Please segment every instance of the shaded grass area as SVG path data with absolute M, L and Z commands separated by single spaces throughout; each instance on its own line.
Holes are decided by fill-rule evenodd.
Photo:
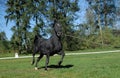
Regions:
M 120 53 L 111 53 L 107 54 L 101 54 L 87 55 L 83 55 L 73 56 L 75 55 L 70 56 L 66 56 L 63 63 L 61 67 L 56 66 L 60 58 L 59 56 L 52 57 L 50 58 L 50 62 L 48 67 L 48 71 L 45 71 L 44 68 L 45 61 L 45 57 L 40 61 L 38 65 L 40 69 L 36 71 L 35 69 L 34 71 L 34 66 L 33 66 L 30 64 L 31 60 L 31 58 L 24 59 L 20 59 L 4 60 L 0 60 L 0 78 L 120 78 Z
M 8 53 L 0 53 L 0 58 L 5 57 L 14 57 L 15 55 L 15 53 L 11 53 L 7 52 Z
M 88 49 L 84 50 L 72 51 L 66 51 L 66 53 L 75 53 L 78 52 L 76 53 L 87 52 L 96 52 L 109 51 L 120 50 L 120 48 L 98 48 L 94 49 Z
M 99 52 L 105 51 L 109 51 L 120 50 L 120 48 L 115 49 L 117 48 L 98 48 L 96 49 L 90 49 L 84 50 L 72 51 L 65 51 L 65 53 L 77 53 L 90 52 L 96 52 L 101 51 Z M 0 53 L 0 58 L 5 57 L 14 57 L 15 56 L 15 52 L 7 52 L 5 53 Z M 33 54 L 21 54 L 18 56 L 22 56 L 31 55 Z M 39 54 L 39 53 L 38 52 L 38 54 Z

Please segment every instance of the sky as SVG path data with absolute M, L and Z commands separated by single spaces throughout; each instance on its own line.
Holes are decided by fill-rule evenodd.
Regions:
M 13 34 L 12 30 L 11 32 L 11 27 L 15 25 L 14 21 L 9 21 L 7 25 L 6 24 L 6 19 L 3 17 L 6 15 L 5 11 L 7 7 L 6 8 L 5 4 L 7 0 L 0 0 L 0 32 L 4 31 L 5 32 L 8 39 L 9 40 L 10 40 Z M 85 11 L 87 7 L 86 3 L 87 4 L 88 3 L 84 0 L 81 0 L 79 1 L 80 11 L 77 13 L 79 17 L 78 21 L 77 19 L 75 23 L 78 24 L 84 22 L 85 22 Z M 83 20 L 83 18 L 84 18 L 84 19 Z
M 0 0 L 0 32 L 4 31 L 5 32 L 8 39 L 9 41 L 11 39 L 13 32 L 11 31 L 11 27 L 15 25 L 14 21 L 9 21 L 9 22 L 6 26 L 6 21 L 4 17 L 6 15 L 5 11 L 7 7 L 6 8 L 5 4 L 7 0 Z M 87 4 L 86 0 L 79 0 L 79 3 L 78 4 L 80 8 L 80 10 L 81 11 L 77 12 L 78 18 L 75 23 L 76 24 L 85 23 L 86 21 L 85 17 L 86 18 L 85 16 L 86 10 L 88 6 L 88 2 Z M 120 28 L 118 23 L 117 22 L 118 26 L 116 27 Z
M 5 12 L 6 6 L 5 7 L 6 0 L 0 0 L 0 32 L 4 31 L 5 32 L 8 39 L 9 41 L 10 39 L 11 38 L 13 33 L 12 34 L 11 28 L 14 24 L 14 22 L 12 21 L 7 24 L 9 25 L 6 25 L 6 21 L 4 17 L 6 14 Z

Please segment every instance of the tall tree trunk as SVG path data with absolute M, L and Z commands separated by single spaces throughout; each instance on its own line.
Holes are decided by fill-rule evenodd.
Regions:
M 101 16 L 100 17 L 100 12 L 99 12 L 98 16 L 98 23 L 100 31 L 101 43 L 103 48 L 104 43 L 103 42 L 103 37 L 101 24 L 100 18 Z M 98 4 L 98 12 L 99 10 L 100 11 L 100 4 Z

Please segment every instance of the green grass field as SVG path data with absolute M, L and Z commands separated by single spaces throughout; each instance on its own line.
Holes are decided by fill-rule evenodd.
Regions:
M 50 58 L 50 62 L 49 64 L 48 71 L 45 71 L 44 68 L 45 61 L 45 57 L 40 61 L 38 65 L 40 68 L 38 71 L 34 70 L 34 66 L 30 65 L 31 61 L 32 58 L 19 59 L 5 60 L 0 60 L 0 78 L 120 78 L 120 53 L 110 53 L 106 54 L 99 54 L 83 55 L 79 55 L 65 56 L 62 66 L 59 68 L 58 68 L 55 66 L 59 60 L 60 58 L 59 56 L 55 56 Z

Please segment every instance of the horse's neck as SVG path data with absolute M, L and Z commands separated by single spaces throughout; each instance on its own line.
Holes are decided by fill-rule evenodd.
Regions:
M 55 34 L 53 34 L 52 39 L 52 43 L 53 41 L 52 45 L 53 44 L 55 52 L 57 49 L 58 51 L 62 49 L 62 43 L 60 38 Z
M 54 32 L 51 38 L 53 43 L 56 44 L 56 43 L 61 44 L 61 38 L 59 38 L 55 32 Z

